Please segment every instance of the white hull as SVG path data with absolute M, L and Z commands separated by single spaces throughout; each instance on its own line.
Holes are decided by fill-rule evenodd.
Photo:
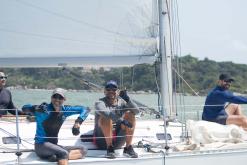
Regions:
M 231 165 L 234 163 L 233 162 L 239 165 L 245 164 L 246 160 L 247 151 L 242 151 L 244 152 L 231 153 L 233 152 L 227 153 L 221 153 L 205 155 L 203 154 L 196 155 L 176 156 L 169 156 L 163 157 L 159 155 L 150 157 L 144 157 L 135 159 L 127 158 L 119 158 L 112 160 L 104 158 L 88 158 L 77 160 L 69 161 L 69 164 L 71 164 L 75 165 L 84 163 L 89 164 L 95 165 L 102 164 L 112 165 L 117 164 L 122 164 L 126 165 L 130 164 L 143 165 L 148 165 L 152 164 L 161 165 L 165 164 L 168 165 L 178 165 L 182 164 L 199 165 L 197 164 L 204 165 L 218 165 L 222 163 L 222 164 L 227 165 Z M 36 165 L 49 164 L 57 164 L 55 163 L 44 161 L 39 160 L 41 159 L 34 160 L 30 160 L 30 158 L 25 157 L 21 159 L 20 164 L 27 165 Z M 17 164 L 17 161 L 14 159 L 10 160 L 4 161 L 0 161 L 2 165 L 3 164 Z M 28 156 L 35 157 L 33 154 L 28 154 Z
M 164 155 L 160 153 L 158 154 L 152 154 L 142 155 L 141 156 L 139 152 L 139 158 L 134 159 L 130 158 L 121 157 L 114 159 L 105 159 L 102 154 L 99 158 L 96 154 L 95 156 L 90 156 L 90 150 L 87 158 L 76 160 L 70 160 L 69 163 L 74 165 L 81 164 L 100 165 L 98 164 L 111 165 L 116 165 L 114 164 L 122 165 L 120 164 L 126 165 L 130 164 L 143 165 L 148 165 L 152 164 L 159 165 L 179 165 L 183 164 L 196 165 L 200 164 L 201 165 L 217 165 L 221 164 L 228 165 L 236 164 L 241 165 L 246 163 L 247 159 L 247 150 L 233 150 L 229 151 L 220 151 L 208 153 L 207 152 L 203 153 L 187 154 L 182 153 L 174 155 L 173 154 L 169 155 Z M 36 157 L 35 153 L 31 152 L 32 153 L 23 153 L 20 159 L 20 164 L 27 165 L 57 164 L 53 162 L 48 162 L 40 159 Z M 14 153 L 1 154 L 1 159 L 0 163 L 5 165 L 10 164 L 18 164 L 17 159 Z M 7 160 L 1 160 L 5 158 Z
M 150 142 L 149 144 L 158 146 L 152 148 L 152 152 L 148 152 L 143 148 L 135 148 L 139 155 L 139 158 L 127 158 L 122 155 L 122 149 L 117 150 L 118 157 L 115 159 L 108 159 L 104 157 L 106 152 L 103 150 L 97 150 L 95 146 L 91 142 L 83 143 L 77 137 L 73 137 L 71 133 L 72 121 L 74 120 L 70 120 L 66 121 L 59 134 L 59 144 L 64 145 L 84 145 L 89 149 L 87 155 L 84 159 L 74 160 L 70 160 L 69 163 L 74 165 L 83 163 L 93 165 L 103 164 L 106 165 L 125 164 L 148 165 L 152 164 L 159 165 L 178 165 L 182 164 L 197 165 L 219 165 L 217 164 L 232 165 L 233 163 L 240 164 L 245 164 L 247 161 L 247 152 L 246 143 L 236 144 L 231 144 L 228 149 L 217 149 L 217 144 L 214 149 L 206 150 L 207 149 L 200 150 L 176 152 L 169 151 L 167 153 L 164 148 L 165 145 L 164 140 L 159 140 L 155 137 L 156 133 L 163 133 L 163 121 L 138 121 L 134 139 L 134 144 L 142 140 L 143 143 Z M 33 139 L 35 132 L 35 123 L 20 122 L 19 129 L 20 127 L 20 136 L 22 139 L 22 144 L 20 145 L 20 149 L 33 150 Z M 18 164 L 18 160 L 15 151 L 9 149 L 16 149 L 16 144 L 2 144 L 2 140 L 1 143 L 0 164 Z M 52 164 L 57 164 L 52 162 L 48 162 L 37 157 L 33 151 L 29 151 L 27 152 L 23 152 L 19 160 L 19 164 L 33 165 Z M 178 123 L 171 123 L 167 130 L 172 136 L 172 140 L 169 141 L 169 146 L 174 146 L 175 144 L 179 144 L 179 137 L 181 134 L 181 129 Z M 0 128 L 3 128 L 10 133 L 15 135 L 15 128 L 16 126 L 14 122 L 0 121 Z M 81 133 L 85 133 L 93 129 L 93 120 L 84 122 L 81 128 Z M 0 137 L 7 136 L 6 132 L 0 131 Z M 12 153 L 3 153 L 3 151 L 9 151 Z

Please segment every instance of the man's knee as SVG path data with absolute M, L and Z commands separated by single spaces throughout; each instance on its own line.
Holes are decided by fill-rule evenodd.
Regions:
M 112 125 L 112 120 L 109 118 L 105 118 L 107 117 L 100 116 L 98 121 L 98 125 L 102 128 L 103 127 L 110 127 L 108 126 Z
M 238 104 L 234 104 L 232 103 L 228 105 L 225 107 L 225 109 L 228 115 L 235 115 L 239 113 L 240 113 L 241 109 L 241 106 Z
M 125 121 L 126 119 L 132 126 L 130 129 L 129 127 L 122 124 L 121 125 L 121 129 L 123 130 L 128 134 L 130 134 L 134 131 L 136 123 L 135 116 L 135 114 L 130 111 L 129 111 L 125 112 L 125 113 L 123 117 Z
M 124 117 L 122 117 L 126 120 L 131 121 L 135 121 L 135 114 L 134 113 L 130 111 L 126 111 L 124 114 Z

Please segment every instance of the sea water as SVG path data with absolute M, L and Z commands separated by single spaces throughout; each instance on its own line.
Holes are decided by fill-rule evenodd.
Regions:
M 184 121 L 187 119 L 200 119 L 201 117 L 203 106 L 205 101 L 205 97 L 197 96 L 182 96 L 176 95 L 177 105 L 174 109 L 177 114 L 177 118 L 182 121 Z M 24 104 L 32 104 L 37 105 L 43 102 L 50 102 L 52 90 L 28 89 L 29 90 L 14 89 L 11 90 L 14 104 L 20 109 Z M 94 104 L 99 98 L 104 97 L 104 92 L 98 92 L 86 91 L 80 90 L 82 91 L 66 91 L 66 99 L 65 104 L 70 105 L 82 105 L 90 107 L 94 113 Z M 131 98 L 136 100 L 149 107 L 159 111 L 158 104 L 158 94 L 143 93 L 139 94 L 133 93 L 128 94 Z M 150 118 L 156 118 L 155 114 L 147 114 L 143 114 L 145 119 Z M 243 104 L 243 110 L 246 115 L 247 106 Z

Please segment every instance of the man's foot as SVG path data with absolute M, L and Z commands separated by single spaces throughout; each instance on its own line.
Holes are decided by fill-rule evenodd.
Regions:
M 111 159 L 115 159 L 116 157 L 115 152 L 113 146 L 109 146 L 107 149 L 107 151 L 106 158 Z
M 123 154 L 128 157 L 133 158 L 138 158 L 138 155 L 134 150 L 132 146 L 132 145 L 127 146 L 129 147 L 124 147 L 124 149 Z

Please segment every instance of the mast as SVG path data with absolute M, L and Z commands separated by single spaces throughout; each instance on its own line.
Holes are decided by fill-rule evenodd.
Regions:
M 169 15 L 168 5 L 167 2 L 169 1 L 158 0 L 159 18 L 159 39 L 160 43 L 159 44 L 160 64 L 160 79 L 161 90 L 160 88 L 161 94 L 161 106 L 163 113 L 165 121 L 167 117 L 173 116 L 172 112 L 173 102 L 172 98 L 173 93 L 172 88 L 172 67 L 171 63 L 172 59 L 171 49 L 170 36 Z

